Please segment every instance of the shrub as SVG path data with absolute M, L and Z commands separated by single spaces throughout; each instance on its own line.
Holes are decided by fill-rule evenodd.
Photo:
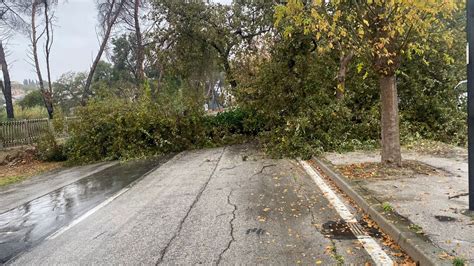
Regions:
M 37 155 L 38 159 L 45 161 L 64 161 L 67 159 L 63 144 L 58 143 L 54 135 L 50 131 L 46 131 L 39 139 L 36 145 Z
M 236 98 L 240 105 L 258 115 L 262 124 L 260 136 L 267 151 L 274 156 L 306 157 L 322 151 L 348 151 L 356 149 L 369 149 L 378 147 L 380 138 L 380 96 L 377 77 L 373 74 L 372 67 L 367 58 L 355 57 L 348 68 L 343 101 L 335 98 L 335 90 L 338 81 L 334 77 L 338 70 L 340 57 L 336 50 L 324 54 L 316 53 L 313 40 L 303 33 L 296 30 L 292 34 L 292 38 L 279 40 L 270 50 L 270 56 L 255 66 L 248 67 L 242 66 L 243 71 L 252 69 L 251 78 L 241 78 Z M 452 89 L 459 81 L 465 79 L 465 67 L 462 58 L 465 45 L 463 37 L 453 43 L 453 49 L 446 53 L 444 44 L 429 43 L 441 52 L 432 51 L 421 55 L 413 55 L 411 61 L 405 60 L 397 73 L 397 86 L 399 91 L 400 129 L 402 143 L 407 143 L 418 138 L 435 140 L 465 146 L 467 133 L 465 108 L 460 108 L 458 100 L 459 94 Z
M 262 125 L 252 112 L 239 108 L 234 108 L 234 109 L 219 113 L 214 116 L 210 116 L 206 117 L 206 136 L 213 145 L 220 145 L 236 143 L 248 138 L 257 136 L 262 129 Z
M 101 160 L 124 159 L 148 156 L 173 152 L 177 152 L 188 149 L 207 147 L 243 141 L 247 133 L 244 120 L 247 116 L 240 108 L 213 116 L 206 116 L 200 108 L 191 106 L 185 109 L 177 108 L 175 104 L 155 103 L 145 99 L 137 102 L 130 102 L 125 100 L 115 99 L 106 102 L 100 101 L 92 102 L 85 107 L 80 108 L 76 111 L 80 119 L 70 125 L 70 137 L 67 143 L 68 158 L 74 162 L 89 162 Z

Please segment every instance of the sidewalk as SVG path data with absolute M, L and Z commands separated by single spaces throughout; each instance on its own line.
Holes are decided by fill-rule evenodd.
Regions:
M 469 264 L 474 264 L 474 219 L 461 213 L 468 208 L 468 196 L 466 195 L 468 187 L 468 178 L 467 151 L 456 147 L 445 150 L 428 152 L 405 151 L 402 155 L 405 162 L 402 169 L 389 169 L 381 166 L 378 151 L 363 152 L 363 151 L 340 154 L 330 153 L 324 155 L 325 159 L 332 163 L 339 173 L 348 178 L 355 184 L 375 197 L 378 201 L 383 202 L 384 208 L 391 209 L 410 220 L 412 224 L 409 228 L 421 235 L 427 236 L 434 244 L 446 252 L 445 259 L 452 260 L 456 258 L 464 259 Z

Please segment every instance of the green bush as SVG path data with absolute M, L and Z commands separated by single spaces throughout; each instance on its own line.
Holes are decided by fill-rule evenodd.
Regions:
M 258 115 L 259 119 L 260 138 L 267 151 L 274 156 L 307 157 L 319 152 L 328 151 L 349 151 L 357 149 L 370 149 L 379 147 L 380 133 L 380 97 L 378 81 L 368 58 L 354 57 L 348 68 L 343 101 L 335 98 L 335 90 L 337 83 L 335 76 L 339 67 L 339 53 L 335 50 L 324 54 L 316 53 L 313 40 L 302 32 L 295 30 L 291 39 L 282 39 L 271 48 L 269 57 L 250 69 L 255 69 L 250 78 L 242 78 L 236 96 L 240 105 Z M 421 55 L 413 55 L 411 60 L 404 60 L 397 74 L 397 85 L 399 94 L 400 128 L 402 143 L 409 143 L 415 139 L 429 139 L 459 145 L 465 145 L 467 133 L 465 109 L 460 108 L 458 100 L 459 92 L 454 92 L 454 86 L 460 81 L 465 79 L 465 67 L 462 60 L 465 47 L 464 35 L 460 34 L 460 38 L 455 40 L 450 50 L 446 52 L 446 44 L 430 41 L 430 45 L 440 52 L 431 51 Z M 452 28 L 457 29 L 466 22 L 461 20 Z
M 255 114 L 247 110 L 240 108 L 234 108 L 234 109 L 219 113 L 214 116 L 206 116 L 206 130 L 205 134 L 212 144 L 217 145 L 222 145 L 236 143 L 249 138 L 257 136 L 262 129 L 262 124 L 258 122 L 262 120 L 256 119 Z
M 63 144 L 58 143 L 54 135 L 50 131 L 46 131 L 39 139 L 36 145 L 37 155 L 38 159 L 45 161 L 65 161 L 67 158 Z
M 22 108 L 20 109 L 33 108 L 39 106 L 41 107 L 44 106 L 44 103 L 42 94 L 40 90 L 38 89 L 31 91 L 27 94 L 26 94 L 24 98 L 18 102 L 18 105 Z
M 142 157 L 180 151 L 190 149 L 215 146 L 243 141 L 247 132 L 243 121 L 247 115 L 241 109 L 236 109 L 213 116 L 207 116 L 199 107 L 190 107 L 186 109 L 177 108 L 174 104 L 156 103 L 146 100 L 133 102 L 117 99 L 106 102 L 102 101 L 92 102 L 85 107 L 79 108 L 77 112 L 79 119 L 70 125 L 70 137 L 67 142 L 67 150 L 68 158 L 73 162 L 89 162 L 103 160 L 122 159 Z

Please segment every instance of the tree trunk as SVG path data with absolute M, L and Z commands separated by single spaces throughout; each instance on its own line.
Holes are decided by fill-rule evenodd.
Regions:
M 155 64 L 156 70 L 157 68 L 159 72 L 158 77 L 156 84 L 156 87 L 153 89 L 152 94 L 152 98 L 154 102 L 157 102 L 158 98 L 158 93 L 160 92 L 162 85 L 162 81 L 164 74 L 164 66 L 158 62 L 158 59 Z
M 52 107 L 53 103 L 53 92 L 51 74 L 50 60 L 51 50 L 53 42 L 53 33 L 50 15 L 49 14 L 49 10 L 48 1 L 45 1 L 44 4 L 45 27 L 46 33 L 45 52 L 46 70 L 47 76 L 49 101 Z M 51 119 L 52 117 L 52 112 L 50 117 Z
M 399 125 L 398 104 L 398 100 L 396 82 L 396 78 L 394 74 L 389 76 L 381 75 L 380 77 L 381 105 L 381 137 L 382 151 L 381 153 L 382 163 L 399 166 L 401 166 L 401 159 L 400 138 Z
M 2 70 L 3 76 L 3 82 L 1 85 L 2 92 L 4 96 L 6 105 L 7 117 L 9 119 L 14 119 L 14 110 L 12 100 L 11 85 L 10 74 L 9 76 L 8 66 L 2 41 L 0 41 L 0 66 Z
M 136 40 L 136 60 L 137 60 L 136 64 L 136 69 L 138 88 L 142 88 L 145 79 L 144 68 L 144 52 L 143 39 L 140 26 L 139 10 L 140 8 L 140 0 L 135 0 L 134 7 L 134 21 Z
M 114 8 L 116 3 L 114 0 L 107 15 L 111 19 L 107 19 L 106 23 L 106 30 L 103 37 L 99 50 L 94 60 L 89 72 L 84 89 L 81 101 L 81 105 L 85 106 L 88 97 L 91 93 L 90 89 L 95 71 L 103 53 L 106 47 L 113 27 L 116 21 L 120 14 L 124 4 L 125 0 L 121 0 L 117 4 L 118 6 L 114 12 Z
M 234 77 L 233 74 L 229 61 L 227 56 L 223 56 L 224 64 L 224 69 L 228 80 L 230 85 L 233 90 L 237 88 L 237 82 Z
M 339 101 L 344 99 L 345 91 L 345 83 L 348 65 L 350 62 L 354 54 L 351 50 L 346 56 L 343 52 L 341 55 L 340 60 L 339 72 L 338 70 L 337 80 L 336 97 Z
M 54 111 L 52 101 L 52 96 L 49 91 L 45 89 L 43 80 L 40 67 L 37 49 L 39 38 L 37 37 L 36 24 L 36 16 L 37 8 L 40 2 L 34 0 L 32 5 L 31 28 L 31 37 L 34 63 L 37 75 L 41 93 L 42 93 L 44 103 L 47 110 L 49 119 L 53 119 L 53 113 Z

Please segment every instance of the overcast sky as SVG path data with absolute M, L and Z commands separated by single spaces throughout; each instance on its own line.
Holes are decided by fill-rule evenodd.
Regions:
M 99 44 L 96 34 L 96 14 L 95 5 L 93 0 L 70 0 L 65 3 L 61 0 L 56 12 L 57 20 L 54 35 L 54 40 L 51 58 L 52 78 L 55 79 L 65 72 L 70 71 L 84 71 L 88 69 L 98 48 Z M 28 56 L 31 50 L 29 43 L 29 39 L 25 36 L 18 36 L 9 41 L 8 49 L 10 53 L 8 59 L 10 62 L 10 74 L 13 80 L 22 82 L 25 79 L 37 79 Z M 40 57 L 44 57 L 42 52 Z
M 97 16 L 94 0 L 70 0 L 66 1 L 61 1 L 56 11 L 57 20 L 54 35 L 54 41 L 51 58 L 51 68 L 53 80 L 57 79 L 61 74 L 70 71 L 87 71 L 99 47 L 99 42 L 96 34 Z M 28 38 L 24 36 L 17 36 L 10 40 L 8 48 L 9 54 L 8 58 L 10 66 L 10 73 L 12 80 L 21 82 L 25 79 L 36 79 L 35 72 L 28 55 L 31 51 Z M 218 2 L 228 3 L 232 0 L 218 0 Z M 44 57 L 42 52 L 40 57 Z

